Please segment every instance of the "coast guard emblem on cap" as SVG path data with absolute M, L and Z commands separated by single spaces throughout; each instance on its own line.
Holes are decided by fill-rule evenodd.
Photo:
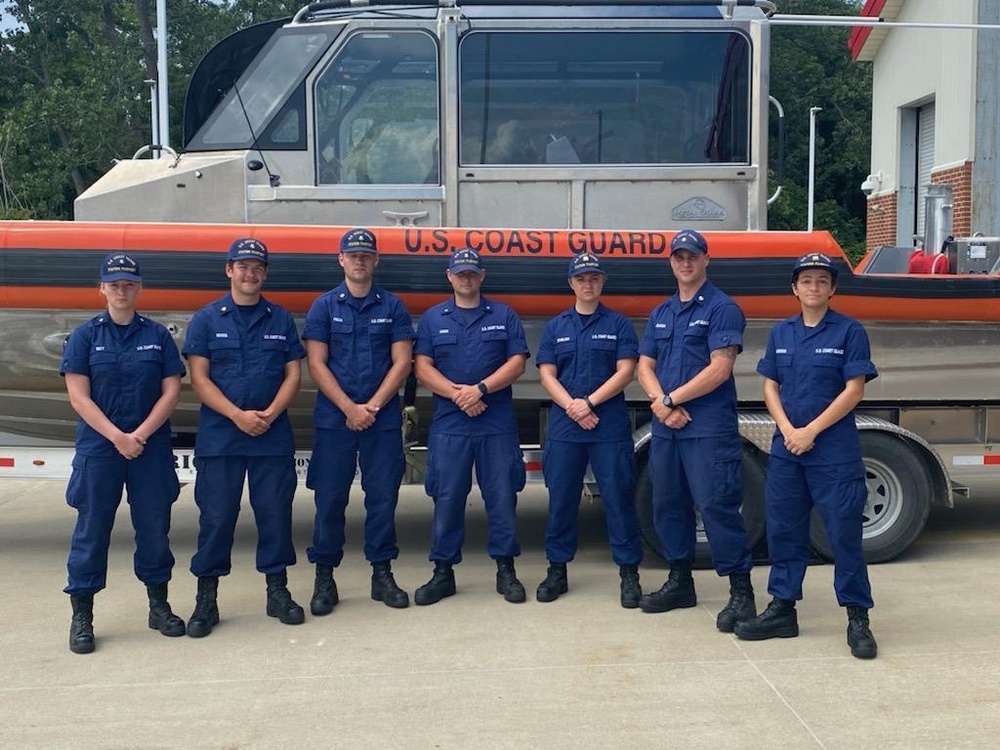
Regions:
M 588 273 L 592 273 L 605 274 L 598 257 L 588 252 L 584 252 L 574 257 L 570 262 L 568 272 L 568 277 L 572 277 Z
M 106 255 L 101 268 L 101 282 L 109 282 L 118 280 L 141 281 L 138 261 L 128 253 L 117 252 Z
M 793 284 L 802 270 L 811 269 L 824 270 L 830 273 L 833 281 L 836 281 L 837 275 L 837 271 L 830 257 L 822 253 L 809 253 L 796 260 L 792 270 L 792 279 Z
M 347 232 L 343 237 L 341 241 L 340 248 L 342 253 L 352 253 L 356 252 L 377 253 L 377 244 L 374 234 L 370 231 L 364 228 L 356 228 Z
M 257 260 L 265 264 L 268 264 L 268 251 L 264 243 L 254 238 L 241 238 L 234 241 L 230 247 L 228 254 L 228 261 L 247 260 Z
M 474 271 L 478 272 L 483 270 L 478 253 L 471 249 L 467 248 L 455 251 L 452 255 L 449 261 L 449 268 L 452 272 L 459 273 L 463 271 Z
M 682 229 L 671 239 L 670 248 L 671 255 L 680 250 L 686 250 L 692 253 L 697 253 L 704 254 L 708 252 L 708 246 L 707 241 L 701 233 L 692 229 Z

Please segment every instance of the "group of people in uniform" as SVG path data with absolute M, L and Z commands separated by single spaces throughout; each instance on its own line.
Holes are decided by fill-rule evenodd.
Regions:
M 270 260 L 266 245 L 253 237 L 233 241 L 224 264 L 230 292 L 195 313 L 180 353 L 166 329 L 135 310 L 142 282 L 138 261 L 128 253 L 110 253 L 102 264 L 99 288 L 108 309 L 71 333 L 61 368 L 79 423 L 67 501 L 78 513 L 69 556 L 67 587 L 73 609 L 69 645 L 75 654 L 94 651 L 93 600 L 106 584 L 108 549 L 116 512 L 126 489 L 136 541 L 134 573 L 148 588 L 149 626 L 167 636 L 207 637 L 219 622 L 218 582 L 231 572 L 231 550 L 245 482 L 257 528 L 256 569 L 266 577 L 266 614 L 292 626 L 306 617 L 289 592 L 286 570 L 297 562 L 292 537 L 292 501 L 296 486 L 293 434 L 287 408 L 300 386 L 302 358 L 317 389 L 314 442 L 306 480 L 317 507 L 308 559 L 316 568 L 310 612 L 327 616 L 340 600 L 333 573 L 343 560 L 346 508 L 357 469 L 365 502 L 364 555 L 372 567 L 371 598 L 393 608 L 409 607 L 409 596 L 394 580 L 391 564 L 399 556 L 394 519 L 404 468 L 399 390 L 411 372 L 434 395 L 424 488 L 433 501 L 430 579 L 413 593 L 416 605 L 429 606 L 457 593 L 454 568 L 462 559 L 466 506 L 474 470 L 488 518 L 487 552 L 496 562 L 496 590 L 508 603 L 524 602 L 527 594 L 515 571 L 517 496 L 526 482 L 511 387 L 524 372 L 530 349 L 514 309 L 481 293 L 486 272 L 479 254 L 465 247 L 452 253 L 445 273 L 454 295 L 421 315 L 416 331 L 401 299 L 373 283 L 379 257 L 375 234 L 361 227 L 343 235 L 338 258 L 345 280 L 313 302 L 300 337 L 290 313 L 262 296 Z M 796 610 L 809 557 L 809 513 L 818 509 L 835 553 L 834 589 L 848 616 L 847 639 L 854 657 L 874 658 L 878 650 L 867 619 L 872 600 L 862 548 L 862 515 L 867 493 L 854 411 L 875 371 L 863 326 L 829 308 L 838 273 L 829 257 L 814 252 L 795 261 L 790 281 L 802 313 L 775 325 L 757 369 L 764 378 L 764 401 L 776 424 L 765 489 L 771 603 L 758 615 L 751 580 L 752 560 L 742 516 L 742 445 L 738 429 L 733 364 L 742 347 L 745 318 L 737 304 L 708 280 L 709 247 L 700 232 L 682 229 L 671 240 L 669 262 L 678 291 L 652 311 L 640 340 L 630 320 L 600 302 L 607 275 L 598 256 L 584 252 L 570 259 L 567 276 L 574 304 L 545 325 L 536 357 L 542 385 L 552 401 L 542 463 L 550 503 L 544 541 L 548 570 L 535 595 L 550 603 L 569 591 L 567 568 L 577 552 L 579 506 L 588 464 L 601 493 L 612 557 L 620 570 L 620 606 L 654 614 L 697 605 L 694 578 L 696 513 L 701 515 L 717 575 L 729 577 L 730 598 L 717 617 L 717 629 L 747 640 L 798 636 Z M 180 493 L 171 450 L 169 416 L 178 402 L 184 355 L 201 407 L 195 450 L 198 539 L 190 570 L 197 579 L 196 607 L 186 623 L 171 610 L 167 594 L 174 561 L 169 544 L 171 507 Z M 644 595 L 638 578 L 643 549 L 633 497 L 637 465 L 624 391 L 636 376 L 649 401 L 652 435 L 648 453 L 655 528 L 670 572 L 662 588 Z

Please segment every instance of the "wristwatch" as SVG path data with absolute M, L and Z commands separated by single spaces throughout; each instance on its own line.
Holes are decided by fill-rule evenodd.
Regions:
M 662 403 L 665 407 L 672 408 L 674 405 L 672 400 L 669 394 L 665 394 L 662 399 Z
M 476 384 L 477 388 L 483 396 L 487 395 L 489 391 L 487 386 L 481 381 Z

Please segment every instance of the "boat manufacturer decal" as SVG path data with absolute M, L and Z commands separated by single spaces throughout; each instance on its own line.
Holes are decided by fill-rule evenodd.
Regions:
M 706 197 L 694 197 L 680 204 L 672 209 L 672 220 L 680 222 L 710 221 L 715 222 L 724 221 L 727 217 L 727 212 L 725 207 Z

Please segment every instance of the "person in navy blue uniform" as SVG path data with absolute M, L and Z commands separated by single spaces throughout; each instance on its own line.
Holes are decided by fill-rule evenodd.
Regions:
M 868 611 L 873 605 L 862 544 L 862 514 L 868 496 L 860 442 L 853 411 L 864 395 L 865 383 L 877 377 L 866 332 L 860 323 L 829 308 L 836 287 L 837 271 L 827 255 L 812 252 L 796 260 L 792 273 L 792 290 L 801 305 L 801 313 L 775 325 L 757 370 L 764 378 L 764 401 L 776 424 L 768 466 L 765 491 L 768 546 L 771 563 L 768 590 L 774 599 L 759 617 L 738 624 L 735 633 L 742 640 L 760 640 L 777 637 L 794 637 L 799 634 L 795 602 L 802 598 L 802 585 L 810 555 L 809 528 L 812 507 L 820 513 L 834 554 L 834 588 L 839 604 L 848 611 L 847 641 L 854 657 L 869 659 L 877 656 L 877 645 L 869 626 Z
M 433 393 L 434 410 L 428 446 L 425 488 L 434 501 L 432 543 L 429 559 L 435 564 L 432 578 L 415 592 L 416 605 L 430 605 L 456 593 L 453 565 L 460 563 L 465 525 L 465 504 L 472 485 L 473 466 L 488 518 L 488 553 L 497 564 L 496 589 L 509 602 L 523 602 L 526 598 L 524 587 L 515 575 L 514 558 L 521 553 L 516 534 L 516 496 L 525 484 L 525 472 L 512 401 L 512 384 L 523 374 L 529 352 L 520 319 L 508 305 L 482 297 L 481 288 L 485 274 L 479 255 L 468 247 L 453 252 L 446 275 L 454 291 L 454 297 L 429 309 L 419 320 L 415 348 L 414 366 L 417 379 Z
M 691 569 L 695 553 L 697 508 L 701 515 L 717 575 L 730 577 L 730 599 L 717 616 L 717 629 L 732 633 L 735 622 L 757 615 L 750 575 L 752 563 L 740 507 L 742 502 L 742 449 L 738 426 L 733 365 L 742 347 L 745 318 L 737 304 L 708 280 L 708 242 L 699 232 L 687 229 L 677 232 L 670 244 L 670 263 L 679 291 L 651 312 L 640 347 L 638 379 L 651 400 L 652 436 L 648 462 L 652 483 L 654 524 L 671 571 L 661 590 L 644 596 L 639 603 L 644 612 L 663 612 L 697 604 Z
M 107 299 L 107 310 L 74 330 L 67 341 L 60 370 L 65 379 L 70 403 L 79 416 L 71 476 L 66 491 L 67 503 L 78 512 L 68 560 L 68 592 L 73 610 L 69 646 L 74 653 L 94 652 L 93 595 L 105 588 L 110 540 L 116 513 L 126 487 L 136 546 L 133 571 L 146 586 L 149 602 L 148 626 L 169 637 L 185 635 L 185 623 L 171 611 L 166 595 L 174 563 L 169 543 L 171 508 L 180 492 L 172 451 L 169 418 L 178 401 L 184 367 L 172 338 L 165 328 L 135 311 L 142 284 L 138 262 L 130 254 L 112 252 L 102 262 L 99 291 Z
M 286 568 L 297 562 L 292 540 L 292 503 L 297 481 L 294 463 L 294 441 L 287 408 L 300 385 L 303 350 L 293 318 L 286 310 L 261 296 L 268 269 L 268 249 L 259 239 L 245 238 L 232 242 L 224 269 L 230 282 L 230 293 L 197 311 L 189 324 L 182 352 L 190 365 L 192 386 L 202 402 L 195 448 L 195 501 L 200 511 L 197 549 L 189 567 L 198 580 L 196 607 L 188 623 L 188 635 L 206 637 L 219 621 L 217 594 L 219 577 L 230 574 L 232 547 L 245 477 L 258 534 L 256 568 L 267 577 L 266 613 L 286 624 L 302 624 L 305 614 L 287 590 Z
M 310 605 L 313 615 L 328 615 L 340 599 L 332 571 L 342 562 L 345 539 L 345 513 L 356 468 L 360 464 L 366 511 L 364 555 L 372 566 L 371 598 L 394 608 L 407 608 L 409 595 L 396 585 L 390 563 L 399 556 L 394 519 L 404 468 L 401 407 L 398 391 L 411 370 L 413 330 L 410 316 L 400 298 L 372 284 L 379 258 L 374 233 L 362 227 L 348 231 L 341 239 L 339 262 L 344 271 L 344 281 L 318 298 L 310 308 L 303 333 L 310 374 L 318 389 L 314 418 L 316 431 L 306 485 L 314 490 L 316 509 L 313 543 L 306 553 L 316 568 L 314 592 Z
M 597 256 L 583 252 L 569 261 L 568 282 L 575 295 L 574 306 L 549 321 L 544 328 L 536 359 L 542 384 L 552 400 L 543 458 L 543 472 L 550 499 L 545 544 L 549 564 L 547 575 L 535 592 L 539 602 L 552 602 L 568 590 L 567 565 L 574 558 L 578 544 L 578 514 L 588 461 L 599 489 L 607 518 L 607 531 L 614 561 L 619 565 L 621 605 L 626 608 L 638 608 L 641 595 L 638 566 L 642 559 L 642 548 L 634 500 L 635 461 L 630 422 L 623 391 L 633 379 L 639 344 L 632 324 L 625 316 L 604 306 L 600 300 L 606 276 Z

